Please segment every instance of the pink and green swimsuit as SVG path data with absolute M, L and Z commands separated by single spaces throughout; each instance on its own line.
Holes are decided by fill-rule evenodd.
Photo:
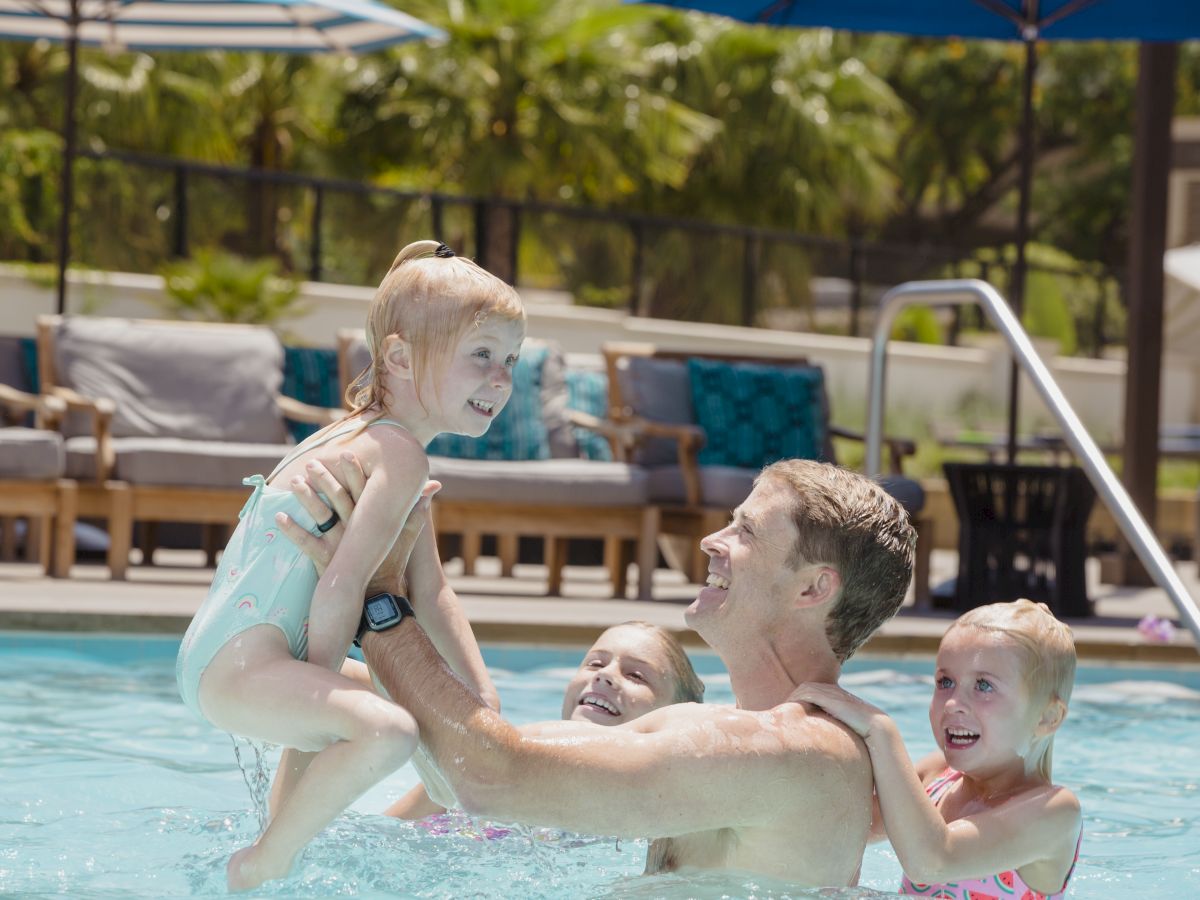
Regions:
M 1011 870 L 983 878 L 963 879 L 952 883 L 929 885 L 913 883 L 905 874 L 899 893 L 929 898 L 933 900 L 1011 900 L 1059 900 L 1064 897 L 1075 863 L 1073 863 L 1062 888 L 1059 892 L 1049 895 L 1034 890 L 1025 883 L 1017 871 Z M 948 768 L 926 787 L 927 794 L 936 806 L 949 788 L 963 777 L 961 772 Z M 1079 848 L 1078 842 L 1074 861 L 1078 862 Z

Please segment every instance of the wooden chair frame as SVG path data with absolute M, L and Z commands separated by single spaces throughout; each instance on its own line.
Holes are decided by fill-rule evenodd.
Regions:
M 805 365 L 806 359 L 717 352 L 668 350 L 650 343 L 610 342 L 601 347 L 608 373 L 609 395 L 609 418 L 614 425 L 623 429 L 621 447 L 626 459 L 640 442 L 652 437 L 673 439 L 676 443 L 677 457 L 685 488 L 685 501 L 680 504 L 660 504 L 660 528 L 663 542 L 671 545 L 667 554 L 679 560 L 690 580 L 701 583 L 706 579 L 708 559 L 698 546 L 701 538 L 725 526 L 730 510 L 706 505 L 702 493 L 698 455 L 705 442 L 704 430 L 695 424 L 673 424 L 648 421 L 635 415 L 621 389 L 620 361 L 632 357 L 685 361 L 692 357 L 731 363 L 752 363 L 762 365 Z M 917 604 L 928 605 L 930 558 L 933 545 L 932 520 L 922 517 L 912 521 L 918 535 L 914 567 L 914 590 Z M 892 473 L 901 475 L 903 458 L 915 453 L 915 444 L 910 440 L 884 436 Z M 828 436 L 865 442 L 863 434 L 830 424 Z
M 47 574 L 57 578 L 67 577 L 75 555 L 74 531 L 77 506 L 77 490 L 75 481 L 64 478 L 41 479 L 0 478 L 0 518 L 4 525 L 0 556 L 5 559 L 13 559 L 15 548 L 15 519 L 27 518 L 26 546 L 29 560 L 43 565 Z M 35 414 L 35 427 L 55 429 L 59 419 L 66 411 L 66 404 L 53 397 L 29 394 L 0 383 L 0 405 L 6 412 L 4 419 L 11 424 L 17 424 L 29 414 Z

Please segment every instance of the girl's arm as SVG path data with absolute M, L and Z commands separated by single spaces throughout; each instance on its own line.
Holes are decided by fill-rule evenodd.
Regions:
M 1073 857 L 1081 820 L 1078 802 L 1070 792 L 1050 785 L 1025 792 L 981 812 L 947 823 L 929 800 L 922 781 L 908 757 L 894 722 L 886 714 L 834 685 L 808 684 L 799 687 L 790 698 L 817 705 L 855 730 L 865 740 L 873 763 L 877 795 L 887 833 L 906 875 L 917 883 L 936 884 L 1019 868 L 1042 861 L 1069 860 Z
M 351 517 L 345 521 L 345 534 L 314 590 L 309 618 L 309 662 L 336 670 L 340 667 L 361 619 L 363 600 L 369 578 L 383 562 L 396 543 L 402 528 L 428 479 L 428 464 L 422 447 L 405 434 L 389 430 L 372 436 L 378 444 L 367 449 L 376 458 Z
M 436 547 L 436 538 L 430 512 L 426 510 L 426 523 L 411 554 L 406 574 L 410 594 L 418 622 L 428 634 L 437 649 L 453 670 L 475 690 L 487 705 L 498 712 L 500 708 L 499 696 L 487 670 L 469 622 L 453 589 L 446 579 Z
M 419 535 L 414 542 L 402 539 L 394 544 L 380 565 L 372 567 L 366 595 L 383 591 L 403 593 L 412 601 L 418 620 L 435 639 L 435 645 L 459 676 L 465 679 L 489 707 L 499 711 L 499 697 L 484 665 L 468 621 L 442 570 L 427 501 L 423 499 L 405 520 L 404 536 Z M 322 521 L 331 509 L 315 494 L 319 491 L 329 498 L 341 520 L 328 535 L 333 541 L 318 539 L 281 514 L 278 520 L 280 527 L 291 541 L 299 546 L 320 569 L 333 563 L 329 556 L 329 546 L 340 546 L 345 525 L 359 520 L 359 506 L 367 487 L 377 476 L 366 477 L 355 453 L 342 451 L 335 472 L 319 464 L 307 470 L 308 482 L 294 483 L 292 488 L 310 514 Z M 422 490 L 421 497 L 431 496 L 440 485 L 431 481 Z

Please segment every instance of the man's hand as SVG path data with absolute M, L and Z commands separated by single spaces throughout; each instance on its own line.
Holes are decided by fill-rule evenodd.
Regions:
M 340 478 L 318 461 L 310 462 L 307 467 L 307 478 L 297 476 L 291 483 L 291 488 L 307 511 L 319 522 L 324 522 L 334 513 L 338 519 L 334 526 L 322 535 L 315 535 L 299 525 L 284 513 L 277 514 L 276 521 L 283 533 L 315 564 L 318 574 L 322 574 L 332 559 L 345 532 L 345 524 L 361 496 L 366 483 L 366 477 L 356 457 L 347 452 L 340 455 L 338 467 Z M 395 590 L 403 576 L 413 549 L 429 519 L 428 512 L 432 498 L 442 486 L 440 482 L 428 481 L 423 489 L 391 551 L 371 581 L 372 585 L 380 584 L 383 589 Z M 329 499 L 329 503 L 324 502 L 318 492 Z
M 888 719 L 887 713 L 835 685 L 820 683 L 805 683 L 798 686 L 788 698 L 788 702 L 804 702 L 817 706 L 849 727 L 865 740 L 870 737 L 872 730 Z

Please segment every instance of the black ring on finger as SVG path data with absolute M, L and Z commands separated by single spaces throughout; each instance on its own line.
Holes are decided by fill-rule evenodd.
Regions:
M 340 520 L 336 511 L 333 511 L 327 520 L 317 525 L 318 531 L 323 534 L 332 529 Z

